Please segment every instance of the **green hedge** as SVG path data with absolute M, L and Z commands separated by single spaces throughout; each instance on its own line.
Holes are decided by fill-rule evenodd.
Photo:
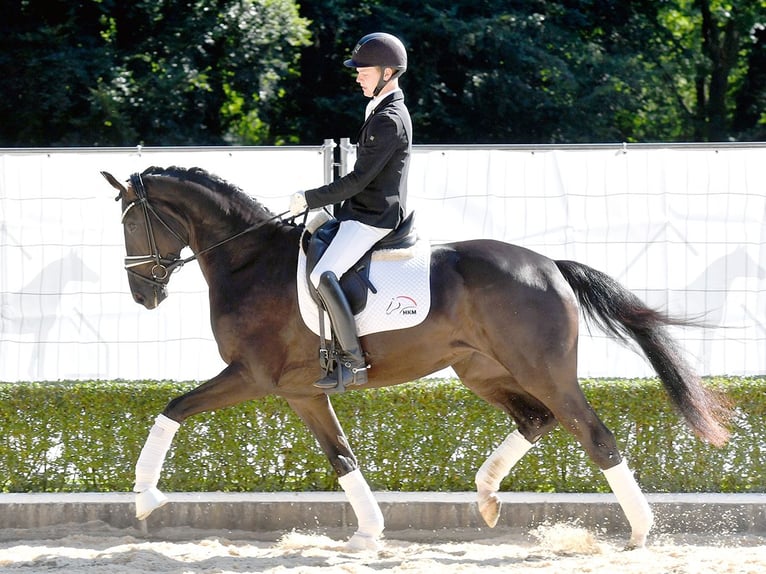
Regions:
M 193 387 L 195 382 L 77 382 L 0 384 L 0 490 L 6 492 L 128 491 L 132 488 L 134 464 L 155 417 L 172 398 Z M 372 489 L 414 491 L 462 491 L 474 489 L 474 474 L 485 458 L 514 426 L 509 420 L 454 381 L 429 380 L 386 389 L 351 392 L 331 399 Z M 724 449 L 715 449 L 694 438 L 673 412 L 665 393 L 657 380 L 583 380 L 582 385 L 593 406 L 613 432 L 644 489 L 649 492 L 766 492 L 766 378 L 708 378 L 708 385 L 726 392 L 736 405 L 732 440 Z M 337 489 L 337 479 L 312 436 L 282 400 L 272 397 L 189 419 L 179 430 L 165 465 L 160 487 L 167 491 L 296 491 Z M 569 434 L 558 429 L 542 440 L 516 467 L 502 485 L 504 490 L 554 492 L 607 492 L 606 481 Z

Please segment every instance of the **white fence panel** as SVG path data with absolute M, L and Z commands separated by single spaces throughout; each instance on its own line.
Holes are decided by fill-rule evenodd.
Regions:
M 173 275 L 167 301 L 151 312 L 133 302 L 122 263 L 125 254 L 119 207 L 113 200 L 116 193 L 99 173 L 106 170 L 121 180 L 152 165 L 200 166 L 241 187 L 267 206 L 283 212 L 291 192 L 323 183 L 324 164 L 323 147 L 282 149 L 258 148 L 152 150 L 16 152 L 0 153 L 0 380 L 122 379 L 145 379 L 205 380 L 224 368 L 210 329 L 207 287 L 196 264 L 190 264 Z
M 462 148 L 416 146 L 410 172 L 408 209 L 415 210 L 420 233 L 435 242 L 474 238 L 491 238 L 517 243 L 556 259 L 576 259 L 609 273 L 649 303 L 680 315 L 701 317 L 711 328 L 673 330 L 697 367 L 705 374 L 766 374 L 766 146 L 749 146 L 641 146 Z M 326 166 L 323 148 L 230 148 L 115 150 L 0 150 L 0 381 L 31 380 L 139 378 L 187 380 L 210 378 L 223 367 L 210 331 L 206 286 L 194 263 L 182 269 L 172 279 L 169 299 L 152 312 L 133 303 L 122 266 L 124 251 L 119 215 L 112 190 L 99 174 L 102 169 L 122 179 L 151 165 L 200 166 L 243 188 L 275 211 L 285 210 L 290 193 L 323 183 Z M 595 331 L 590 337 L 584 329 L 580 344 L 580 376 L 652 376 L 644 359 Z
M 704 374 L 754 375 L 766 372 L 766 146 L 709 146 L 616 146 L 551 148 L 455 149 L 445 148 L 417 148 L 410 173 L 410 208 L 417 212 L 419 229 L 435 241 L 476 238 L 492 238 L 522 245 L 556 259 L 573 259 L 609 273 L 650 304 L 680 316 L 699 318 L 710 328 L 673 330 L 694 364 Z M 580 340 L 580 376 L 654 376 L 643 356 L 621 346 L 597 331 L 590 338 L 584 328 Z

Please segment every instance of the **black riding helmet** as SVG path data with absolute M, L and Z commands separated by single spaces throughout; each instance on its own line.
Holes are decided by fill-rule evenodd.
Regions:
M 354 68 L 369 67 L 391 68 L 395 70 L 389 81 L 403 74 L 407 68 L 407 52 L 402 42 L 396 37 L 390 34 L 379 32 L 366 35 L 360 39 L 353 50 L 351 58 L 344 62 L 345 66 Z M 375 97 L 386 84 L 382 76 L 374 92 Z

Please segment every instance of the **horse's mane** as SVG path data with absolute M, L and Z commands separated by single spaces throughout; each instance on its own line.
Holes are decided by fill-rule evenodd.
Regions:
M 265 207 L 252 197 L 245 193 L 242 189 L 199 167 L 186 168 L 175 166 L 165 168 L 153 166 L 143 171 L 142 175 L 149 176 L 169 177 L 182 181 L 188 181 L 195 184 L 208 191 L 209 197 L 226 213 L 233 213 L 240 216 L 249 223 L 255 223 L 259 218 L 259 214 L 271 214 Z

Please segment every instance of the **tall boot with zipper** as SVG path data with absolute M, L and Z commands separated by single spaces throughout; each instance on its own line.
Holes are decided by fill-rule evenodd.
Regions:
M 317 387 L 325 390 L 337 388 L 342 389 L 348 386 L 365 384 L 368 380 L 367 373 L 367 365 L 358 339 L 354 317 L 348 302 L 336 276 L 332 271 L 327 271 L 321 276 L 317 290 L 329 316 L 336 338 L 341 350 L 337 358 L 335 370 L 313 384 Z

